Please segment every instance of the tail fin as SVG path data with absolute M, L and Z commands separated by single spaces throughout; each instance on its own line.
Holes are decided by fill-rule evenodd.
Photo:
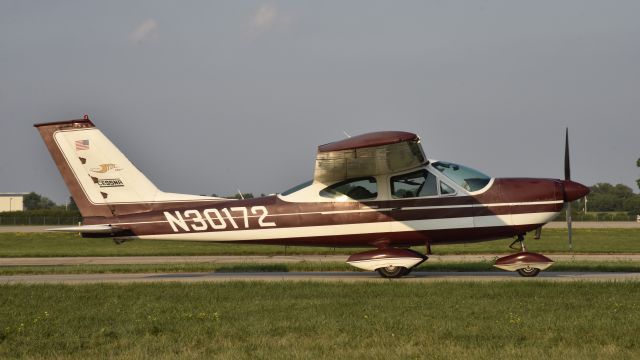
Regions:
M 219 200 L 216 198 L 167 193 L 162 192 L 129 161 L 89 119 L 85 119 L 39 124 L 34 125 L 39 131 L 83 217 L 99 216 L 106 217 L 148 211 L 176 206 L 183 202 L 208 202 Z

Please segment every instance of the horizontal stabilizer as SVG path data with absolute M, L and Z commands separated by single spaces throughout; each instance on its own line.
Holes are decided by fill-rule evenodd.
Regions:
M 47 229 L 47 231 L 63 232 L 80 233 L 105 234 L 111 234 L 119 232 L 125 230 L 120 228 L 109 225 L 83 225 L 81 226 L 75 226 L 71 227 L 59 228 Z

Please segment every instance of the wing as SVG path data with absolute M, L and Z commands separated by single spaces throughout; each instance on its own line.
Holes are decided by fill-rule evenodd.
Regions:
M 373 176 L 396 172 L 417 167 L 428 163 L 420 144 L 420 138 L 415 134 L 407 132 L 393 131 L 369 133 L 334 142 L 319 146 L 315 166 L 314 181 L 325 183 L 339 181 L 344 179 L 368 176 Z

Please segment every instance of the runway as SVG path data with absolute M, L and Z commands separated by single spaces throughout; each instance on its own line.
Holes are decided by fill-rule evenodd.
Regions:
M 259 281 L 309 281 L 332 282 L 360 282 L 364 281 L 378 283 L 391 282 L 440 282 L 445 281 L 474 282 L 511 281 L 573 282 L 577 281 L 598 282 L 615 282 L 640 281 L 640 273 L 565 272 L 544 272 L 534 278 L 526 278 L 510 272 L 416 272 L 400 279 L 384 279 L 374 272 L 264 272 L 242 273 L 222 273 L 206 272 L 204 273 L 153 273 L 131 274 L 85 274 L 63 275 L 24 275 L 0 276 L 0 284 L 32 284 L 36 283 L 59 284 L 127 283 L 145 283 L 178 282 L 192 283 L 197 282 Z
M 267 256 L 254 255 L 250 256 L 131 256 L 109 257 L 40 257 L 18 258 L 0 258 L 0 266 L 47 266 L 70 265 L 113 265 L 136 264 L 174 264 L 195 263 L 228 264 L 248 263 L 255 264 L 275 264 L 312 262 L 316 263 L 329 262 L 346 262 L 348 255 L 284 255 Z M 640 254 L 547 254 L 553 261 L 640 261 Z M 451 255 L 429 255 L 429 263 L 435 263 L 444 262 L 448 263 L 457 262 L 493 262 L 496 258 L 508 255 L 509 254 L 473 254 Z

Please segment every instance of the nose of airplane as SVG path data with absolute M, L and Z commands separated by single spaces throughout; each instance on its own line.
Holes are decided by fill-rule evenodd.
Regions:
M 569 202 L 574 201 L 581 198 L 585 196 L 590 192 L 589 188 L 579 183 L 569 180 L 563 180 L 564 197 L 564 201 Z

